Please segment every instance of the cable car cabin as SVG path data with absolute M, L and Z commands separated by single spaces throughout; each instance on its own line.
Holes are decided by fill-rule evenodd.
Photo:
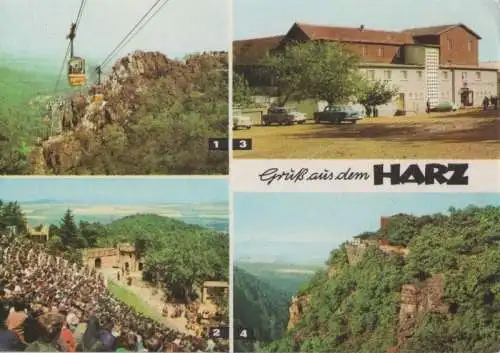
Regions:
M 69 60 L 68 65 L 68 81 L 70 86 L 77 87 L 85 85 L 87 81 L 87 78 L 85 72 L 85 60 L 78 57 L 74 57 Z
M 97 86 L 92 87 L 91 92 L 90 92 L 92 96 L 92 103 L 98 103 L 103 101 L 104 100 L 104 96 L 102 88 L 103 87 L 99 85 L 95 85 Z
M 94 103 L 98 103 L 103 101 L 104 99 L 104 95 L 100 93 L 96 94 L 94 94 L 92 98 L 92 102 Z

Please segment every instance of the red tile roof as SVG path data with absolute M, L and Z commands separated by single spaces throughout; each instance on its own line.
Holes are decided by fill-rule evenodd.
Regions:
M 439 35 L 457 27 L 461 27 L 468 31 L 479 39 L 481 39 L 481 37 L 471 29 L 465 25 L 461 23 L 452 24 L 436 26 L 415 28 L 404 30 L 403 33 L 408 33 L 416 37 L 420 36 L 435 35 Z
M 321 26 L 312 25 L 300 23 L 295 23 L 294 25 L 301 29 L 311 40 L 326 40 L 346 42 L 373 43 L 401 45 L 406 44 L 410 44 L 414 42 L 411 34 L 409 33 L 389 31 L 373 30 L 359 27 L 357 28 L 343 27 Z
M 237 64 L 254 63 L 264 57 L 269 50 L 276 48 L 284 37 L 285 36 L 274 36 L 270 37 L 265 37 L 252 39 L 242 40 L 238 40 L 233 42 L 233 58 L 235 62 L 239 62 Z
M 319 26 L 302 23 L 294 23 L 290 30 L 284 35 L 243 40 L 237 40 L 233 42 L 233 56 L 236 64 L 253 64 L 262 58 L 268 51 L 277 47 L 283 39 L 289 37 L 293 31 L 298 29 L 304 33 L 310 40 L 321 40 L 360 43 L 365 43 L 395 45 L 407 45 L 415 43 L 414 37 L 429 35 L 439 35 L 458 26 L 462 27 L 481 40 L 481 37 L 474 32 L 468 27 L 461 23 L 446 25 L 408 29 L 400 32 L 394 31 L 387 31 L 367 29 L 362 26 L 357 28 L 347 27 Z

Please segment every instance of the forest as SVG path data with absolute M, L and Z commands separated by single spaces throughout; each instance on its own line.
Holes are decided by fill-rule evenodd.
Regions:
M 253 352 L 257 350 L 260 344 L 279 339 L 285 331 L 288 319 L 288 308 L 290 300 L 290 294 L 277 288 L 240 268 L 234 267 L 234 274 L 233 290 L 235 339 L 234 348 L 234 352 Z M 242 339 L 238 339 L 238 329 L 243 328 L 250 329 L 252 332 L 251 340 Z
M 74 175 L 191 174 L 227 174 L 228 155 L 225 151 L 208 151 L 208 138 L 223 138 L 228 136 L 228 106 L 227 53 L 194 53 L 181 60 L 170 59 L 160 53 L 137 52 L 116 61 L 101 87 L 103 102 L 95 102 L 91 83 L 82 89 L 65 88 L 53 90 L 58 76 L 49 69 L 36 70 L 0 61 L 0 174 Z M 138 71 L 134 67 L 146 68 L 144 72 Z
M 298 322 L 278 339 L 261 347 L 259 351 L 267 353 L 278 352 L 411 353 L 432 352 L 455 353 L 495 353 L 500 349 L 500 207 L 494 206 L 479 207 L 469 206 L 462 209 L 450 208 L 447 213 L 419 216 L 404 214 L 394 215 L 384 229 L 360 234 L 359 239 L 381 241 L 390 246 L 408 248 L 407 256 L 385 251 L 375 245 L 368 246 L 358 261 L 349 261 L 348 251 L 353 243 L 346 243 L 332 251 L 327 263 L 328 268 L 318 272 L 298 294 L 305 306 Z M 420 303 L 414 314 L 406 316 L 409 304 L 402 305 L 402 287 L 413 289 L 416 301 Z M 267 329 L 269 304 L 262 300 L 260 309 L 253 309 L 253 320 L 262 322 L 262 329 Z M 442 288 L 428 288 L 429 281 L 436 278 L 444 278 Z M 262 294 L 260 298 L 277 298 L 271 290 L 270 295 Z M 250 303 L 244 300 L 240 307 L 250 307 Z M 430 294 L 433 290 L 439 294 L 439 298 Z
M 127 242 L 135 245 L 137 254 L 144 259 L 144 275 L 146 280 L 162 282 L 171 297 L 189 301 L 196 299 L 195 288 L 208 280 L 228 281 L 229 271 L 229 238 L 227 234 L 214 231 L 200 226 L 190 225 L 174 219 L 151 214 L 140 214 L 127 216 L 107 224 L 83 221 L 77 222 L 72 211 L 68 209 L 58 224 L 50 225 L 49 234 L 50 238 L 47 244 L 49 252 L 66 258 L 74 262 L 81 262 L 81 249 L 103 246 L 112 246 L 120 242 Z M 15 226 L 18 236 L 25 236 L 27 227 L 26 218 L 19 203 L 13 202 L 4 202 L 0 201 L 0 234 L 8 231 L 9 227 Z M 223 309 L 227 314 L 227 300 Z

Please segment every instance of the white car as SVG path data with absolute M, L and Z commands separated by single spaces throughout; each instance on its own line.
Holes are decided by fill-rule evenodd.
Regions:
M 252 126 L 252 119 L 248 116 L 246 116 L 240 113 L 234 113 L 233 116 L 233 130 L 240 128 L 246 129 L 250 129 Z
M 265 127 L 275 123 L 279 125 L 284 125 L 303 124 L 306 122 L 307 118 L 305 114 L 300 112 L 292 107 L 271 107 L 266 114 L 262 116 L 262 123 Z

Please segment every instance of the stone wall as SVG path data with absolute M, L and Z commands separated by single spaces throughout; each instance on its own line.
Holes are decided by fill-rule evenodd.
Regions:
M 345 247 L 349 264 L 353 265 L 357 263 L 361 260 L 365 253 L 368 247 L 364 244 L 356 245 L 346 244 Z
M 84 249 L 82 255 L 83 264 L 91 268 L 99 267 L 102 268 L 111 268 L 115 267 L 117 268 L 128 267 L 132 271 L 136 271 L 140 270 L 139 265 L 141 261 L 135 257 L 135 249 L 129 244 L 120 244 L 116 247 L 102 248 Z

